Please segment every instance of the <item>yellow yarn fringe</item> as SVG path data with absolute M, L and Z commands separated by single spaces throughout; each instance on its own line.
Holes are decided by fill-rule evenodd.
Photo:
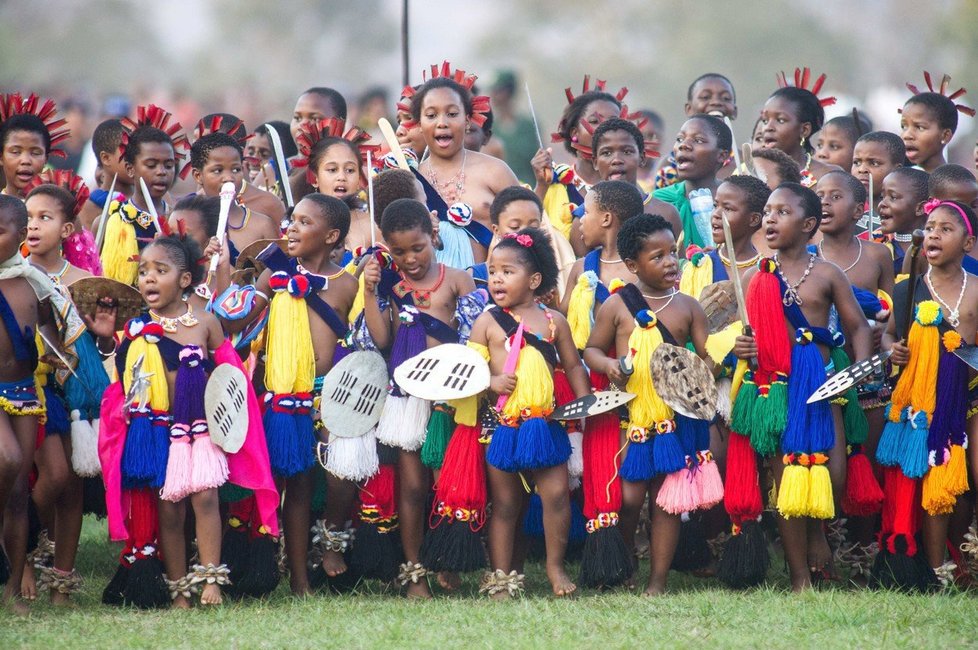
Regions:
M 968 490 L 968 479 L 964 447 L 957 445 L 952 445 L 950 452 L 950 459 L 943 465 L 931 467 L 923 479 L 922 494 L 922 505 L 927 513 L 931 515 L 940 515 L 952 513 L 958 497 Z
M 688 295 L 698 300 L 704 288 L 713 283 L 713 261 L 710 256 L 704 253 L 698 265 L 692 263 L 688 263 L 684 265 L 680 281 L 679 290 L 683 293 Z
M 732 405 L 735 401 L 743 383 L 745 375 L 748 369 L 748 365 L 746 361 L 742 360 L 738 360 L 732 380 L 730 392 L 730 400 Z
M 656 422 L 673 419 L 674 411 L 665 404 L 655 389 L 650 372 L 650 360 L 653 353 L 663 342 L 661 332 L 658 327 L 643 328 L 636 323 L 628 342 L 630 349 L 634 351 L 633 364 L 635 370 L 628 380 L 625 390 L 637 396 L 628 404 L 630 424 L 648 429 Z
M 934 322 L 940 307 L 935 301 L 922 301 L 917 307 L 917 316 L 910 330 L 907 342 L 910 353 L 910 360 L 906 367 L 902 370 L 891 398 L 892 406 L 889 419 L 894 422 L 899 422 L 901 414 L 907 406 L 911 406 L 917 411 L 924 411 L 927 415 L 929 425 L 936 403 L 936 384 L 940 350 L 940 334 Z
M 137 278 L 138 262 L 134 260 L 140 255 L 134 226 L 122 219 L 117 202 L 113 202 L 107 218 L 105 229 L 105 244 L 101 252 L 101 262 L 103 269 L 103 276 L 128 285 L 135 285 Z
M 311 392 L 315 375 L 315 360 L 307 307 L 304 299 L 293 297 L 285 291 L 276 292 L 271 301 L 266 340 L 265 384 L 267 389 L 276 394 L 286 394 Z
M 148 407 L 155 411 L 169 411 L 170 407 L 169 394 L 169 389 L 167 381 L 167 371 L 156 343 L 148 343 L 144 338 L 140 337 L 131 341 L 127 355 L 123 383 L 124 390 L 127 394 L 132 384 L 132 366 L 141 354 L 143 358 L 141 370 L 143 374 L 149 374 Z M 138 394 L 134 405 L 146 406 L 147 402 L 140 402 Z
M 736 339 L 742 332 L 742 322 L 738 320 L 720 331 L 708 336 L 705 345 L 706 350 L 710 357 L 715 363 L 720 364 L 733 349 Z
M 809 468 L 808 516 L 817 519 L 832 519 L 835 515 L 833 492 L 829 470 L 825 465 L 814 465 Z
M 777 508 L 781 515 L 787 519 L 793 517 L 803 517 L 808 515 L 809 509 L 810 473 L 807 467 L 799 465 L 789 465 L 784 468 L 777 497 Z
M 454 420 L 457 424 L 468 426 L 475 426 L 478 420 L 478 413 L 479 395 L 448 401 L 449 406 L 455 409 Z
M 595 285 L 590 274 L 581 273 L 574 286 L 568 306 L 567 319 L 575 345 L 579 350 L 583 350 L 586 346 L 591 330 L 591 320 L 595 304 Z
M 548 415 L 553 405 L 554 389 L 552 371 L 541 353 L 531 345 L 526 345 L 520 351 L 516 372 L 517 380 L 515 388 L 509 397 L 504 407 L 502 416 L 507 419 L 518 419 L 524 409 L 529 409 L 532 415 L 542 415 L 545 410 Z
M 351 307 L 348 318 L 350 324 L 353 324 L 364 308 L 364 298 L 365 292 L 364 285 L 365 279 L 362 273 L 358 278 L 358 290 Z M 357 266 L 351 261 L 345 268 L 346 271 L 356 277 Z
M 554 228 L 558 230 L 564 237 L 569 239 L 573 218 L 571 214 L 569 197 L 565 186 L 560 183 L 552 183 L 547 189 L 543 202 L 544 210 Z
M 488 347 L 482 344 L 469 340 L 466 345 L 477 352 L 488 362 L 490 361 L 490 355 Z

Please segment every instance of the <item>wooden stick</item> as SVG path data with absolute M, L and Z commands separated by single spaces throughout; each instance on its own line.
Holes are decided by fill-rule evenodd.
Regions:
M 368 194 L 368 216 L 370 221 L 371 231 L 371 248 L 376 247 L 376 225 L 374 217 L 374 194 L 372 174 L 373 169 L 372 162 L 372 153 L 368 150 L 366 154 L 367 158 L 367 172 Z
M 731 120 L 728 116 L 724 115 L 722 119 L 731 132 L 731 140 L 732 144 L 731 146 L 735 161 L 735 169 L 739 168 L 741 164 L 741 159 L 739 150 L 737 145 Z
M 536 114 L 534 108 L 532 99 L 528 85 L 525 81 L 524 85 L 528 103 L 528 107 L 535 127 L 535 135 L 537 136 L 539 147 L 542 151 L 545 148 L 542 139 Z

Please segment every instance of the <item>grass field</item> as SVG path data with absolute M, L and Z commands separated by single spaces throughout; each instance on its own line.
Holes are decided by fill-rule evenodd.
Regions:
M 98 599 L 114 568 L 115 551 L 104 541 L 103 524 L 86 519 L 79 566 L 87 582 L 74 607 L 65 610 L 51 608 L 43 595 L 27 620 L 0 611 L 0 648 L 62 649 L 75 648 L 363 648 L 506 647 L 537 648 L 561 646 L 613 648 L 646 647 L 792 647 L 924 647 L 941 648 L 978 646 L 978 603 L 967 593 L 920 596 L 830 588 L 797 596 L 786 592 L 787 580 L 776 559 L 769 587 L 744 593 L 725 591 L 716 582 L 675 573 L 670 576 L 671 595 L 649 600 L 626 592 L 601 593 L 585 590 L 569 601 L 553 600 L 540 566 L 530 566 L 526 598 L 499 604 L 477 596 L 477 576 L 467 576 L 460 594 L 439 594 L 433 602 L 413 602 L 385 593 L 377 583 L 368 583 L 353 594 L 339 596 L 326 593 L 306 599 L 292 599 L 284 585 L 266 601 L 232 602 L 213 610 L 143 612 L 102 606 Z M 648 575 L 644 566 L 640 581 Z

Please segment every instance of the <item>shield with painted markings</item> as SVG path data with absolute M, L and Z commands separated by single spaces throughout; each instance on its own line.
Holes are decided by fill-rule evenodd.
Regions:
M 206 417 L 211 438 L 213 442 L 227 453 L 236 453 L 243 446 L 249 426 L 249 418 L 247 401 L 248 391 L 248 379 L 241 370 L 230 364 L 221 364 L 214 369 L 207 383 L 204 396 Z
M 376 426 L 380 418 L 386 398 L 389 379 L 386 362 L 379 353 L 371 351 L 357 351 L 348 355 L 333 367 L 324 379 L 320 403 L 320 420 L 332 436 L 346 438 L 360 437 Z
M 468 397 L 478 394 L 488 388 L 490 377 L 488 364 L 480 354 L 471 348 L 460 344 L 443 344 L 426 350 L 402 363 L 394 372 L 394 378 L 400 388 L 407 393 L 419 398 L 434 401 L 443 401 Z

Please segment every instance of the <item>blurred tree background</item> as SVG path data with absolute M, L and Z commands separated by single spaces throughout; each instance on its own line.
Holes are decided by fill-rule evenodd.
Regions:
M 668 135 L 679 126 L 688 83 L 702 72 L 718 71 L 732 78 L 738 93 L 737 141 L 746 139 L 762 102 L 775 87 L 775 72 L 805 65 L 829 75 L 827 90 L 842 100 L 831 114 L 847 113 L 854 104 L 867 110 L 880 128 L 897 128 L 897 108 L 908 95 L 904 82 L 922 83 L 922 70 L 953 75 L 952 86 L 972 89 L 965 103 L 978 104 L 978 3 L 973 0 L 877 0 L 800 3 L 787 0 L 745 0 L 721 2 L 622 0 L 612 3 L 559 0 L 472 2 L 413 0 L 410 7 L 410 70 L 415 84 L 425 66 L 445 59 L 482 77 L 484 91 L 497 71 L 512 68 L 529 84 L 544 134 L 554 129 L 564 104 L 564 87 L 579 90 L 584 73 L 607 80 L 610 88 L 628 85 L 630 108 L 653 108 L 664 116 Z M 91 103 L 97 120 L 101 100 L 110 93 L 124 93 L 136 101 L 156 100 L 174 108 L 188 122 L 195 111 L 231 110 L 251 123 L 272 118 L 287 119 L 298 92 L 314 84 L 339 88 L 354 106 L 360 93 L 377 85 L 389 91 L 391 106 L 401 85 L 401 0 L 162 0 L 0 0 L 0 89 L 42 92 L 59 98 L 80 97 Z M 964 119 L 953 143 L 955 157 L 970 160 L 976 121 Z

